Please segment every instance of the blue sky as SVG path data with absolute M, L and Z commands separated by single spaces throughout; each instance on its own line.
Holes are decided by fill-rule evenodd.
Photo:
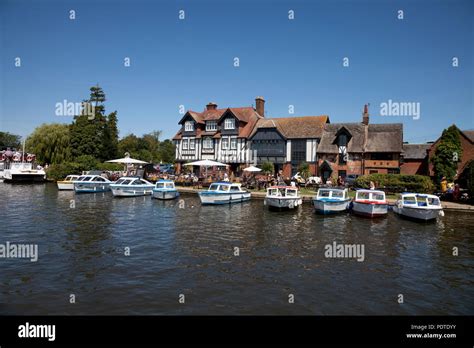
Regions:
M 371 123 L 404 122 L 404 141 L 423 142 L 436 139 L 443 129 L 454 123 L 462 129 L 474 129 L 473 48 L 474 1 L 317 1 L 303 0 L 273 1 L 265 0 L 213 1 L 209 0 L 167 1 L 124 0 L 68 1 L 0 0 L 0 129 L 25 136 L 42 123 L 71 122 L 72 117 L 55 115 L 55 104 L 64 100 L 79 102 L 88 96 L 89 87 L 99 83 L 107 95 L 106 111 L 118 110 L 120 137 L 132 133 L 139 134 L 162 129 L 164 137 L 172 137 L 178 129 L 179 107 L 201 111 L 207 102 L 214 101 L 220 107 L 253 105 L 255 96 L 265 96 L 267 117 L 288 117 L 288 105 L 294 105 L 295 116 L 328 114 L 332 122 L 360 122 L 363 104 L 370 102 Z M 402 102 L 419 102 L 421 109 L 421 118 L 380 116 L 380 103 L 390 100 Z M 178 10 L 185 10 L 185 20 L 178 20 Z M 295 20 L 288 20 L 288 10 L 295 10 Z M 131 57 L 131 67 L 124 67 L 124 57 Z M 452 67 L 452 57 L 459 57 L 459 67 Z M 399 20 L 396 14 L 399 9 L 404 10 L 404 20 Z M 70 9 L 76 11 L 76 20 L 69 20 Z M 21 67 L 15 67 L 15 57 L 21 57 Z M 343 57 L 349 57 L 349 67 L 343 67 Z M 234 67 L 234 57 L 240 58 L 240 67 Z

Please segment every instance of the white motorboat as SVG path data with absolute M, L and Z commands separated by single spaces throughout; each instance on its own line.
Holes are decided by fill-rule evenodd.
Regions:
M 154 198 L 162 200 L 170 200 L 179 197 L 179 193 L 175 186 L 175 183 L 171 180 L 158 180 L 155 186 L 152 191 L 153 191 L 152 196 Z
M 313 203 L 315 208 L 315 212 L 326 215 L 327 214 L 332 214 L 347 211 L 349 208 L 350 200 L 349 196 L 348 189 L 331 188 L 320 188 L 317 193 L 317 194 L 313 199 Z
M 352 211 L 357 215 L 374 218 L 373 217 L 387 216 L 388 211 L 388 203 L 386 199 L 385 192 L 376 190 L 356 190 L 356 196 L 353 202 Z
M 90 193 L 103 192 L 110 191 L 110 187 L 111 181 L 99 175 L 81 175 L 77 180 L 73 181 L 74 187 L 74 191 L 77 193 Z
M 444 212 L 439 199 L 437 196 L 429 194 L 409 193 L 401 193 L 399 196 L 393 208 L 394 212 L 402 216 L 420 221 L 427 221 L 434 220 L 441 216 L 444 216 Z
M 122 177 L 115 182 L 110 184 L 110 188 L 114 196 L 123 197 L 133 197 L 140 196 L 151 195 L 154 185 L 146 180 L 138 177 Z
M 294 186 L 270 186 L 267 190 L 266 196 L 264 202 L 269 208 L 284 209 L 294 209 L 302 204 L 302 198 L 300 197 L 298 188 Z
M 208 190 L 199 192 L 199 196 L 202 204 L 223 204 L 238 203 L 250 200 L 251 193 L 245 190 L 243 190 L 240 183 L 221 182 L 211 183 Z
M 63 180 L 57 181 L 57 186 L 59 190 L 74 190 L 74 181 L 78 179 L 81 176 L 77 175 L 67 175 L 65 179 Z

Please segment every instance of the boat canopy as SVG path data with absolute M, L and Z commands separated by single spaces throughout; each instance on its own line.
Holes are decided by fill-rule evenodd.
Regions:
M 356 200 L 381 201 L 385 201 L 385 192 L 376 190 L 359 190 L 357 191 L 356 192 Z
M 344 199 L 348 198 L 348 191 L 347 189 L 327 188 L 321 188 L 318 190 L 317 197 L 320 198 L 333 198 Z
M 418 207 L 427 206 L 439 206 L 441 205 L 439 197 L 429 194 L 407 193 L 404 193 L 400 194 L 398 199 L 403 202 L 403 205 L 412 206 L 420 206 Z

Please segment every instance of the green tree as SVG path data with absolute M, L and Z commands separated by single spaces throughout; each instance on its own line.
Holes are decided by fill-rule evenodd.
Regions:
M 267 161 L 263 163 L 261 167 L 262 171 L 266 174 L 273 174 L 274 172 L 274 164 L 271 162 Z
M 301 162 L 299 166 L 298 167 L 298 171 L 302 177 L 306 180 L 311 174 L 310 167 L 308 163 L 306 162 Z
M 27 138 L 26 145 L 26 150 L 36 155 L 39 162 L 51 164 L 65 162 L 71 160 L 70 136 L 69 125 L 54 123 L 52 124 L 43 124 L 35 129 L 31 135 Z
M 174 163 L 175 159 L 175 146 L 171 140 L 167 139 L 161 142 L 160 142 L 158 151 L 159 155 L 159 161 L 163 162 L 164 163 Z
M 75 116 L 73 122 L 70 127 L 72 156 L 75 158 L 84 155 L 90 155 L 102 162 L 116 157 L 117 153 L 118 138 L 117 121 L 117 112 L 115 111 L 107 116 L 105 116 L 105 108 L 104 103 L 106 99 L 103 90 L 98 85 L 90 88 L 90 97 L 83 103 L 93 105 L 94 114 L 90 115 L 83 112 L 79 115 Z
M 10 132 L 0 132 L 0 150 L 4 148 L 10 147 L 11 148 L 20 148 L 21 146 L 21 136 L 9 133 Z
M 431 160 L 432 164 L 433 163 L 436 181 L 439 183 L 444 175 L 449 182 L 453 180 L 456 174 L 458 166 L 458 162 L 461 161 L 462 155 L 462 149 L 460 135 L 458 128 L 454 125 L 453 125 L 443 131 L 439 143 Z

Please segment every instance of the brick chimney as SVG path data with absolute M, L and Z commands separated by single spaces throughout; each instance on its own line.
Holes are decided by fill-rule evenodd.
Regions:
M 217 108 L 217 104 L 212 102 L 210 102 L 206 105 L 206 109 L 209 110 L 216 110 Z
M 265 101 L 263 97 L 259 96 L 255 98 L 256 106 L 256 111 L 260 116 L 264 117 L 264 105 Z
M 369 123 L 369 117 L 368 108 L 368 104 L 365 104 L 364 107 L 364 111 L 362 115 L 363 116 L 362 119 L 362 123 L 366 125 L 370 124 Z

